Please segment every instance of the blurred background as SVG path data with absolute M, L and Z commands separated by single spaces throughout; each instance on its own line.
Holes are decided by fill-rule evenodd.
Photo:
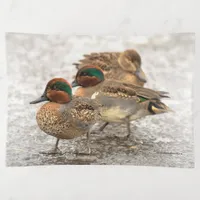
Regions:
M 192 118 L 192 74 L 194 62 L 195 42 L 195 35 L 191 33 L 164 35 L 156 35 L 153 37 L 137 36 L 131 37 L 122 37 L 108 36 L 104 37 L 92 36 L 41 35 L 13 33 L 8 33 L 6 36 L 7 59 L 9 84 L 8 93 L 8 119 L 7 152 L 6 162 L 8 166 L 48 165 L 57 164 L 123 164 L 149 166 L 182 167 L 194 167 L 193 127 Z M 95 155 L 89 156 L 76 156 L 73 152 L 76 149 L 80 149 L 84 148 L 85 142 L 85 137 L 67 141 L 62 139 L 59 146 L 62 151 L 72 152 L 62 155 L 50 156 L 39 154 L 40 151 L 47 151 L 52 148 L 55 143 L 56 139 L 42 132 L 38 127 L 35 118 L 37 110 L 42 104 L 32 105 L 28 103 L 42 94 L 47 82 L 52 78 L 57 77 L 62 77 L 70 81 L 76 70 L 72 63 L 81 59 L 83 54 L 94 52 L 113 51 L 123 51 L 131 48 L 136 49 L 142 57 L 142 67 L 148 79 L 146 86 L 153 89 L 167 91 L 170 93 L 171 99 L 163 101 L 176 112 L 154 116 L 150 116 L 132 123 L 132 132 L 145 143 L 139 148 L 132 148 L 132 140 L 122 141 L 108 138 L 108 136 L 115 135 L 123 135 L 127 127 L 117 124 L 109 125 L 103 132 L 92 135 L 91 147 Z

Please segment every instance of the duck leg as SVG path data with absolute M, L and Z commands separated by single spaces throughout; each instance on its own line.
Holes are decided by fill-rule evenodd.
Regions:
M 124 120 L 125 125 L 126 123 L 127 131 L 127 135 L 122 137 L 118 136 L 114 136 L 114 138 L 121 139 L 119 140 L 124 139 L 126 140 L 129 139 L 131 133 L 130 122 L 129 117 L 126 117 Z
M 51 151 L 45 152 L 39 152 L 42 154 L 46 154 L 50 155 L 57 154 L 62 154 L 59 148 L 58 149 L 59 140 L 61 140 L 57 138 L 55 146 Z
M 75 153 L 77 155 L 90 155 L 91 154 L 90 141 L 90 135 L 92 131 L 93 130 L 89 130 L 87 133 L 86 137 L 87 147 L 88 152 L 84 153 L 86 152 L 79 152 L 77 149 Z
M 60 153 L 60 149 L 58 148 L 59 140 L 61 140 L 57 138 L 55 146 L 54 151 L 55 152 L 59 151 Z
M 99 129 L 99 131 L 103 131 L 105 127 L 109 124 L 109 122 L 105 122 Z
M 126 117 L 124 121 L 125 125 L 126 123 L 127 131 L 127 135 L 123 137 L 119 137 L 115 136 L 115 137 L 120 139 L 121 140 L 122 139 L 126 140 L 130 138 L 131 132 L 131 130 L 130 123 L 131 125 L 129 117 Z M 135 145 L 142 144 L 144 143 L 142 141 L 137 139 L 133 134 L 132 137 L 133 135 L 133 140 Z
M 87 142 L 88 154 L 90 155 L 91 154 L 90 141 L 90 137 L 91 131 L 88 131 L 87 134 Z
M 130 126 L 130 122 L 129 118 L 126 118 L 126 124 L 128 133 L 126 137 L 128 140 L 130 138 L 131 130 Z M 143 141 L 139 140 L 133 135 L 133 140 L 136 145 L 141 144 L 143 144 Z
M 126 136 L 127 140 L 130 136 L 131 132 L 130 126 L 130 122 L 129 117 L 127 120 L 126 118 L 126 122 L 127 130 L 128 134 Z

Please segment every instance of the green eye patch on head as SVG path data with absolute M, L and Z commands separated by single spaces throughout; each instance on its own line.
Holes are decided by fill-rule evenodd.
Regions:
M 94 76 L 101 80 L 104 80 L 104 75 L 102 71 L 98 69 L 94 68 L 87 68 L 83 70 L 80 74 L 80 76 Z
M 57 82 L 53 84 L 50 88 L 53 90 L 57 90 L 66 92 L 67 93 L 71 96 L 72 94 L 72 89 L 71 88 L 67 83 L 58 81 Z

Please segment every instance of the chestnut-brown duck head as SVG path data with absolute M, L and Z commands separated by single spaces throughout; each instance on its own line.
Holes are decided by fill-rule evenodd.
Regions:
M 86 65 L 80 69 L 79 70 L 76 75 L 75 79 L 72 83 L 72 87 L 80 86 L 85 87 L 91 87 L 96 85 L 104 81 L 104 74 L 100 67 L 92 65 Z
M 47 84 L 45 89 L 44 92 L 41 97 L 40 97 L 34 101 L 30 102 L 30 104 L 34 104 L 39 103 L 45 101 L 55 102 L 57 103 L 64 104 L 70 102 L 72 98 L 72 91 L 71 86 L 65 79 L 61 78 L 55 78 L 51 80 L 50 80 Z

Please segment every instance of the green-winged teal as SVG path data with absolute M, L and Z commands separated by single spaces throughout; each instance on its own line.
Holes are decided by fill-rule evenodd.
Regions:
M 45 104 L 39 109 L 37 113 L 36 118 L 38 125 L 42 131 L 57 138 L 56 144 L 54 150 L 50 153 L 56 153 L 58 149 L 58 145 L 59 139 L 72 139 L 87 133 L 88 149 L 90 154 L 89 135 L 93 126 L 99 118 L 98 105 L 95 101 L 89 98 L 77 97 L 72 97 L 72 90 L 70 85 L 65 79 L 61 78 L 55 78 L 50 80 L 46 86 L 45 90 L 41 97 L 34 101 L 30 102 L 30 104 L 34 104 L 39 103 L 45 101 L 50 101 Z
M 148 115 L 152 115 L 164 113 L 171 111 L 171 109 L 159 100 L 164 97 L 168 97 L 167 92 L 155 91 L 151 89 L 145 88 L 131 84 L 121 82 L 107 79 L 107 81 L 104 77 L 104 73 L 98 66 L 90 65 L 85 65 L 77 72 L 76 77 L 72 84 L 73 87 L 77 86 L 81 86 L 76 90 L 75 95 L 78 96 L 89 97 L 96 100 L 103 105 L 101 112 L 102 120 L 106 122 L 101 130 L 110 122 L 127 123 L 128 137 L 130 134 L 130 121 L 138 119 L 144 117 Z

